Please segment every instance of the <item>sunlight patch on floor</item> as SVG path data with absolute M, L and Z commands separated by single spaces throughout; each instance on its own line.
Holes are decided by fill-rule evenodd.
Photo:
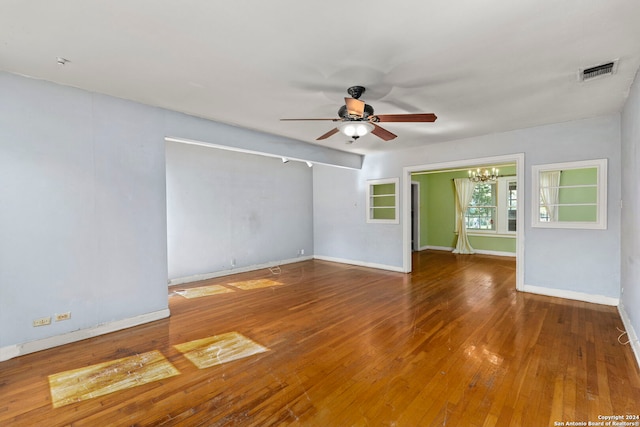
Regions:
M 234 290 L 225 287 L 220 285 L 211 285 L 207 286 L 191 288 L 175 291 L 175 293 L 185 298 L 191 299 L 192 298 L 197 298 L 212 295 L 226 293 L 234 292 Z
M 49 381 L 53 407 L 55 408 L 101 396 L 117 391 L 126 389 L 178 375 L 181 373 L 157 350 L 141 354 L 55 374 L 49 376 Z
M 228 285 L 244 290 L 248 290 L 255 289 L 279 286 L 283 285 L 283 283 L 267 279 L 258 279 L 254 280 L 248 280 L 240 282 L 228 283 Z
M 207 368 L 250 356 L 256 354 L 269 351 L 269 349 L 257 343 L 237 332 L 232 332 L 175 345 L 174 347 L 200 369 Z
M 194 298 L 198 298 L 213 295 L 234 292 L 234 289 L 220 285 L 210 285 L 199 287 L 189 288 L 175 291 L 174 293 L 188 299 Z M 273 287 L 283 285 L 283 283 L 267 279 L 254 279 L 256 280 L 251 280 L 229 283 L 226 285 L 243 290 L 249 290 Z

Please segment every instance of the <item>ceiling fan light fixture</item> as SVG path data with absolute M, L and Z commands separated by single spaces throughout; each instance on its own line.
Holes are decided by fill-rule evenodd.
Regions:
M 339 130 L 346 135 L 350 137 L 354 137 L 355 136 L 360 137 L 365 135 L 369 133 L 374 129 L 374 125 L 370 123 L 366 122 L 344 122 L 338 126 Z
M 354 125 L 352 124 L 348 124 L 346 125 L 341 127 L 341 131 L 346 135 L 351 137 L 356 134 L 356 129 Z

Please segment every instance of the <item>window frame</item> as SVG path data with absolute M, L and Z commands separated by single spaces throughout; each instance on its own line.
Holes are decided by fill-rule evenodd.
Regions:
M 509 208 L 508 204 L 509 184 L 516 183 L 516 191 L 518 191 L 518 180 L 516 175 L 498 177 L 495 182 L 489 184 L 494 184 L 495 192 L 496 208 L 495 221 L 495 229 L 490 230 L 466 228 L 467 235 L 472 236 L 502 237 L 515 238 L 517 234 L 517 221 L 516 224 L 516 230 L 512 231 L 508 231 L 508 212 Z M 456 224 L 458 224 L 458 214 L 456 211 Z M 516 219 L 518 207 L 516 204 Z M 517 201 L 517 192 L 515 201 Z
M 532 227 L 539 228 L 558 228 L 581 229 L 607 229 L 607 158 L 601 159 L 538 165 L 532 165 Z M 560 220 L 552 221 L 541 221 L 540 216 L 541 205 L 540 196 L 541 192 L 540 175 L 543 172 L 554 171 L 563 171 L 575 169 L 588 169 L 591 168 L 596 168 L 597 183 L 593 185 L 588 185 L 596 188 L 596 201 L 594 204 L 596 208 L 596 221 L 564 221 Z M 565 206 L 563 203 L 556 206 Z M 565 188 L 561 186 L 557 188 Z
M 466 227 L 467 233 L 489 233 L 493 234 L 497 231 L 498 223 L 498 200 L 497 182 L 481 182 L 477 183 L 474 187 L 474 193 L 475 193 L 479 185 L 483 185 L 491 187 L 491 192 L 490 192 L 493 205 L 472 205 L 471 202 L 465 213 L 465 219 L 464 223 L 467 223 L 469 211 L 474 208 L 493 209 L 494 213 L 491 217 L 491 221 L 493 221 L 493 228 L 489 229 L 477 228 L 472 228 Z

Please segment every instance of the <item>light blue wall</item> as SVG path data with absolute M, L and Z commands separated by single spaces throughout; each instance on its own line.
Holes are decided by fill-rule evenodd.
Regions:
M 337 175 L 328 170 L 317 170 L 314 174 L 314 215 L 316 222 L 314 241 L 317 254 L 338 254 L 342 258 L 364 263 L 372 262 L 402 268 L 402 223 L 395 225 L 366 224 L 364 220 L 364 185 L 366 180 L 401 176 L 405 167 L 521 153 L 525 153 L 525 166 L 524 183 L 521 188 L 525 193 L 524 219 L 525 247 L 524 263 L 525 271 L 524 284 L 615 298 L 619 298 L 620 268 L 620 115 L 614 115 L 532 128 L 436 144 L 384 154 L 367 156 L 360 171 Z M 531 224 L 530 170 L 531 165 L 589 159 L 609 158 L 608 197 L 608 228 L 604 230 L 580 230 L 532 229 Z M 346 211 L 347 215 L 336 215 L 336 206 Z M 374 247 L 367 247 L 373 236 L 377 239 Z M 340 240 L 332 239 L 336 232 L 340 230 Z M 329 203 L 331 194 L 337 196 Z M 403 144 L 400 137 L 396 144 Z
M 0 359 L 14 356 L 13 351 L 24 343 L 51 342 L 50 338 L 168 311 L 167 208 L 165 174 L 165 136 L 172 136 L 336 165 L 342 167 L 361 167 L 361 156 L 328 149 L 81 90 L 0 72 Z M 263 158 L 254 165 L 258 170 L 274 172 L 271 183 L 293 191 L 294 199 L 284 201 L 282 197 L 249 188 L 235 196 L 248 199 L 258 197 L 270 198 L 259 218 L 263 230 L 274 224 L 266 218 L 266 210 L 279 209 L 269 204 L 280 200 L 280 208 L 306 212 L 308 224 L 297 223 L 288 216 L 294 229 L 305 228 L 290 244 L 298 250 L 312 246 L 310 215 L 310 173 L 304 164 L 291 165 L 287 173 L 279 174 L 265 162 L 281 160 Z M 227 176 L 227 182 L 246 183 L 247 171 L 228 153 L 213 161 L 217 172 Z M 253 249 L 246 241 L 237 256 L 239 264 L 281 255 L 277 240 L 265 256 L 264 242 Z M 32 327 L 32 320 L 71 310 L 71 319 L 42 327 Z M 174 274 L 194 274 L 210 266 L 181 266 Z M 220 263 L 218 254 L 213 252 L 211 262 Z M 249 234 L 241 224 L 241 233 Z
M 252 266 L 297 259 L 302 249 L 308 257 L 313 253 L 312 182 L 312 171 L 305 163 L 291 161 L 285 164 L 280 159 L 173 142 L 167 142 L 167 194 L 169 279 L 180 279 L 219 272 L 227 272 Z
M 0 220 L 0 348 L 167 309 L 166 224 L 164 148 L 161 111 L 134 103 L 0 72 Z M 71 319 L 41 327 L 32 327 L 32 320 L 71 310 Z
M 362 171 L 342 169 L 321 166 L 313 168 L 314 255 L 345 262 L 355 261 L 361 264 L 387 268 L 392 268 L 402 264 L 402 243 L 396 239 L 398 226 L 393 224 L 366 224 L 366 176 Z M 379 176 L 376 178 L 386 178 L 386 176 Z
M 631 324 L 636 334 L 640 334 L 640 192 L 639 188 L 640 178 L 640 82 L 637 76 L 622 114 L 622 204 L 621 263 L 621 286 L 624 290 L 621 295 L 621 305 L 628 316 Z M 635 342 L 636 356 L 640 361 L 640 344 Z

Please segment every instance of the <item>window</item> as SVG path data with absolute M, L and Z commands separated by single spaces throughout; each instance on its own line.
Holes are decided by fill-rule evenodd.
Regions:
M 398 206 L 398 196 L 399 178 L 384 179 L 368 181 L 367 190 L 367 222 L 372 223 L 399 223 Z
M 606 189 L 607 159 L 602 159 L 532 166 L 533 188 L 533 212 L 532 227 L 561 228 L 605 229 L 607 227 L 606 210 Z
M 473 196 L 465 217 L 465 222 L 467 230 L 495 230 L 496 216 L 496 193 L 495 184 L 480 183 L 475 185 Z
M 499 177 L 495 183 L 479 183 L 475 186 L 472 200 L 465 216 L 465 221 L 466 227 L 469 232 L 503 234 L 515 234 L 517 227 L 516 221 L 517 215 L 517 182 L 515 177 Z
M 507 187 L 507 231 L 512 232 L 516 232 L 517 230 L 516 226 L 517 210 L 517 185 L 516 181 L 512 180 L 513 181 L 507 181 L 506 185 Z

